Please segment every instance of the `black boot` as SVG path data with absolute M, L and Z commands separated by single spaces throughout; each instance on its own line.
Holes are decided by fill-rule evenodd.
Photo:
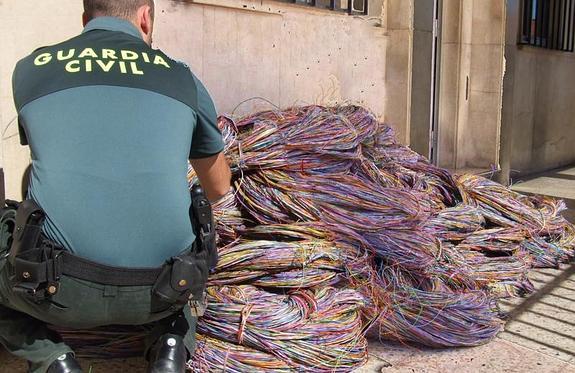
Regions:
M 159 338 L 152 348 L 150 352 L 149 358 L 148 373 L 184 373 L 186 368 L 187 358 L 187 351 L 182 338 L 183 337 L 172 334 L 165 334 Z
M 75 358 L 73 354 L 69 353 L 61 356 L 50 365 L 46 373 L 82 373 L 82 370 L 78 362 Z

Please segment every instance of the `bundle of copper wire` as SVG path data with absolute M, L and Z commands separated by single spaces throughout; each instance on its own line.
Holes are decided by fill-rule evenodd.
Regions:
M 534 289 L 526 275 L 533 266 L 556 266 L 575 257 L 575 228 L 559 215 L 566 205 L 550 198 L 524 196 L 478 175 L 454 176 L 396 141 L 392 130 L 365 109 L 356 106 L 332 107 L 309 106 L 257 113 L 241 119 L 221 117 L 219 123 L 226 143 L 225 152 L 233 171 L 234 191 L 214 205 L 219 241 L 220 262 L 209 280 L 208 309 L 198 325 L 198 349 L 189 366 L 193 371 L 267 372 L 298 371 L 352 371 L 367 361 L 366 333 L 375 329 L 381 337 L 435 347 L 472 346 L 488 342 L 497 334 L 503 323 L 497 304 L 497 298 L 526 295 Z M 77 343 L 82 333 L 66 334 Z M 113 345 L 102 351 L 114 357 Z M 189 182 L 196 180 L 190 167 Z M 126 339 L 133 346 L 136 338 Z

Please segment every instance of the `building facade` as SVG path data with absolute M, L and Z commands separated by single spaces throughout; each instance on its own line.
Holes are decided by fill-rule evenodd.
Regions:
M 569 144 L 575 137 L 571 101 L 575 100 L 575 87 L 572 83 L 575 57 L 571 52 L 550 51 L 536 46 L 517 45 L 524 0 L 298 0 L 294 3 L 272 0 L 157 0 L 157 18 L 155 46 L 189 65 L 210 90 L 221 113 L 239 115 L 256 110 L 303 104 L 358 104 L 368 107 L 382 120 L 394 127 L 400 140 L 444 167 L 457 171 L 498 172 L 502 181 L 509 181 L 510 175 L 531 173 L 575 162 L 575 152 Z M 17 60 L 40 46 L 56 43 L 81 31 L 81 1 L 76 0 L 0 1 L 0 42 L 4 49 L 0 57 L 0 123 L 3 129 L 0 163 L 5 170 L 8 197 L 18 198 L 21 174 L 29 161 L 28 150 L 19 145 L 10 85 L 12 71 Z

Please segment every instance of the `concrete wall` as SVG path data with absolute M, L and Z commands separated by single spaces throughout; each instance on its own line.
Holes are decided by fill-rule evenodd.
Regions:
M 511 179 L 518 176 L 545 171 L 575 162 L 575 77 L 575 54 L 517 45 L 520 16 L 520 0 L 508 0 L 508 28 L 506 46 L 507 69 L 504 96 L 504 127 L 508 140 L 502 154 L 508 165 L 506 172 L 510 174 Z
M 471 171 L 488 170 L 498 166 L 504 66 L 505 16 L 505 0 L 443 0 L 442 26 L 441 67 L 440 79 L 438 161 L 440 165 L 451 169 Z
M 414 0 L 385 0 L 382 18 L 384 28 L 388 37 L 386 56 L 385 75 L 385 82 L 386 90 L 384 119 L 386 123 L 395 125 L 398 138 L 404 143 L 408 144 L 410 139 L 411 101 L 412 67 L 414 20 Z
M 188 1 L 158 0 L 155 46 L 186 62 L 204 82 L 212 94 L 221 113 L 242 113 L 275 106 L 282 107 L 298 104 L 334 104 L 346 102 L 362 104 L 370 108 L 380 117 L 384 118 L 389 78 L 386 69 L 387 36 L 379 18 L 382 1 L 372 1 L 370 7 L 371 17 L 359 17 L 272 1 L 210 0 Z M 0 44 L 3 50 L 0 56 L 0 123 L 6 130 L 2 144 L 2 165 L 6 170 L 8 196 L 18 198 L 21 174 L 28 161 L 28 150 L 19 146 L 10 86 L 11 73 L 17 60 L 40 46 L 55 43 L 80 32 L 81 0 L 0 0 Z M 406 120 L 391 120 L 401 134 L 405 134 Z M 248 100 L 256 96 L 267 100 Z
M 434 0 L 414 0 L 413 33 L 412 71 L 411 88 L 411 97 L 409 129 L 410 139 L 409 143 L 412 149 L 427 157 L 431 157 L 431 120 L 432 112 L 431 108 L 432 76 L 432 66 L 434 35 L 433 36 L 434 18 Z
M 189 63 L 192 69 L 201 77 L 216 99 L 220 111 L 229 113 L 242 101 L 255 97 L 262 97 L 281 107 L 297 104 L 316 103 L 340 103 L 346 101 L 367 105 L 382 117 L 385 92 L 384 78 L 385 64 L 385 36 L 381 27 L 376 27 L 377 21 L 352 17 L 327 11 L 317 11 L 312 8 L 286 5 L 276 1 L 263 2 L 259 1 L 207 0 L 200 3 L 165 1 L 159 1 L 160 17 L 158 21 L 156 43 L 170 54 Z M 254 102 L 241 106 L 240 112 L 251 112 L 255 106 L 261 107 L 262 103 Z

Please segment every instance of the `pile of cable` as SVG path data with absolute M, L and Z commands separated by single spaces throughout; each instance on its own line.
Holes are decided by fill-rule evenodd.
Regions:
M 236 121 L 224 117 L 219 123 L 227 139 L 226 154 L 234 172 L 236 206 L 230 211 L 243 217 L 234 240 L 221 248 L 225 264 L 219 267 L 210 284 L 216 286 L 250 284 L 274 292 L 306 283 L 311 287 L 333 286 L 355 289 L 368 299 L 363 311 L 365 325 L 375 323 L 381 337 L 438 347 L 471 346 L 487 342 L 501 329 L 502 319 L 496 300 L 501 297 L 522 296 L 534 290 L 526 275 L 533 266 L 555 266 L 574 257 L 574 227 L 559 215 L 564 206 L 561 202 L 541 197 L 525 197 L 487 179 L 473 175 L 454 176 L 396 141 L 392 129 L 381 123 L 367 110 L 353 106 L 331 108 L 309 106 L 258 113 Z M 324 246 L 302 241 L 297 251 L 290 247 L 294 241 L 276 230 L 280 225 L 293 230 L 294 224 L 313 227 L 337 244 L 339 254 L 327 253 Z M 270 230 L 267 235 L 253 236 L 249 232 Z M 343 266 L 333 265 L 336 257 L 343 258 Z M 274 352 L 259 345 L 259 352 Z M 346 250 L 341 252 L 341 243 L 345 243 Z M 234 254 L 232 262 L 225 256 Z M 274 260 L 279 255 L 281 266 Z M 213 332 L 212 338 L 222 337 Z
M 282 294 L 273 293 L 250 285 L 211 287 L 208 292 L 208 299 L 210 306 L 198 325 L 198 332 L 203 335 L 221 340 L 233 350 L 237 344 L 259 352 L 249 354 L 244 349 L 243 361 L 236 361 L 233 356 L 227 357 L 230 367 L 249 364 L 252 371 L 265 370 L 265 365 L 271 358 L 263 359 L 264 365 L 257 358 L 263 352 L 269 353 L 292 369 L 298 371 L 331 372 L 346 372 L 364 363 L 367 359 L 366 351 L 367 343 L 363 331 L 360 309 L 364 304 L 365 300 L 359 292 L 349 289 L 338 289 L 331 287 L 295 290 Z M 204 342 L 191 363 L 192 370 L 202 371 L 202 367 L 209 367 L 210 371 L 229 371 L 225 361 L 214 360 L 209 340 Z
M 221 116 L 219 123 L 226 144 L 225 153 L 233 172 L 233 191 L 215 204 L 220 261 L 209 279 L 207 312 L 198 322 L 198 348 L 188 367 L 193 371 L 268 372 L 296 371 L 349 372 L 361 366 L 367 359 L 366 334 L 376 332 L 383 338 L 437 347 L 475 346 L 489 341 L 502 329 L 503 315 L 496 304 L 499 297 L 524 296 L 534 290 L 526 274 L 534 267 L 554 267 L 575 257 L 575 228 L 560 215 L 566 204 L 549 198 L 523 196 L 476 174 L 455 176 L 428 162 L 425 158 L 397 142 L 392 130 L 367 110 L 357 106 L 333 107 L 308 106 L 256 113 L 238 120 Z M 190 167 L 189 181 L 197 180 Z

